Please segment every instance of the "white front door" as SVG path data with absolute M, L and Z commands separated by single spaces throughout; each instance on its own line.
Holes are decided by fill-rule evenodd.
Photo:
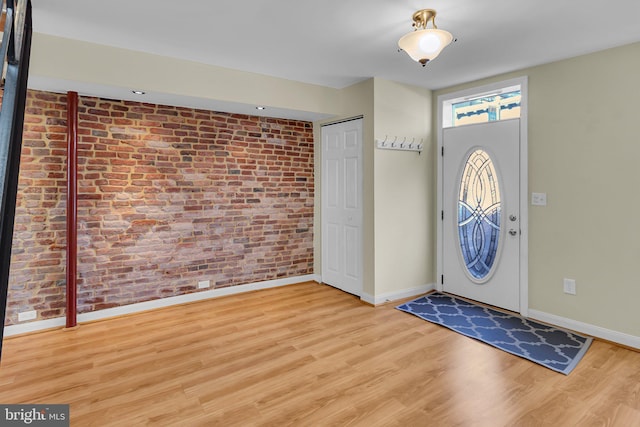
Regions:
M 362 164 L 362 119 L 358 119 L 322 127 L 322 281 L 359 297 L 362 292 L 362 192 L 363 185 Z
M 520 119 L 491 122 L 443 129 L 443 203 L 442 283 L 444 291 L 496 306 L 515 311 L 520 311 L 520 241 L 520 152 Z

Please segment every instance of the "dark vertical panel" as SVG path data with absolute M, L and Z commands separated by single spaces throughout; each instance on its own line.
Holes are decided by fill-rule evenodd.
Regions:
M 67 238 L 66 261 L 66 327 L 71 328 L 77 325 L 77 218 L 77 142 L 78 120 L 78 94 L 75 92 L 68 92 L 67 95 Z
M 9 34 L 4 33 L 3 48 L 8 46 L 7 65 L 4 91 L 0 116 L 0 189 L 1 193 L 0 238 L 0 312 L 2 316 L 3 326 L 6 312 L 9 273 L 19 171 L 27 87 L 27 83 L 30 53 L 32 28 L 31 23 L 31 1 L 27 0 L 25 4 L 20 1 L 16 22 L 24 24 L 17 27 L 16 31 L 11 30 Z M 4 325 L 0 330 L 0 355 L 2 348 L 2 341 L 4 330 Z M 7 6 L 13 10 L 13 1 L 8 1 Z M 19 42 L 20 46 L 14 46 L 15 42 Z M 8 18 L 13 14 L 7 14 Z

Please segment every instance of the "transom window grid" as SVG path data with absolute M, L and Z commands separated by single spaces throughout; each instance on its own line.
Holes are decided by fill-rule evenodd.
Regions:
M 462 125 L 488 122 L 520 117 L 520 107 L 521 95 L 519 90 L 516 91 L 477 98 L 456 103 L 452 105 L 452 122 L 454 127 Z
M 521 100 L 522 98 L 520 85 L 515 85 L 490 92 L 482 93 L 471 96 L 448 100 L 443 102 L 442 119 L 443 128 L 447 128 L 516 118 L 520 118 L 521 114 Z

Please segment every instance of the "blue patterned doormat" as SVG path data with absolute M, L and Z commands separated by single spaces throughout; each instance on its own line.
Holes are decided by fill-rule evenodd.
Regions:
M 575 367 L 590 346 L 592 339 L 567 331 L 479 305 L 442 293 L 433 293 L 395 307 L 398 309 L 417 316 L 427 321 L 441 325 L 469 337 L 473 338 L 510 353 L 532 361 L 555 371 L 568 375 Z

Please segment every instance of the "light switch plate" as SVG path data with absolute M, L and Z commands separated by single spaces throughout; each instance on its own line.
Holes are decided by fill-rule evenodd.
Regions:
M 531 196 L 531 204 L 535 206 L 546 206 L 547 204 L 547 197 L 546 193 L 532 193 Z

